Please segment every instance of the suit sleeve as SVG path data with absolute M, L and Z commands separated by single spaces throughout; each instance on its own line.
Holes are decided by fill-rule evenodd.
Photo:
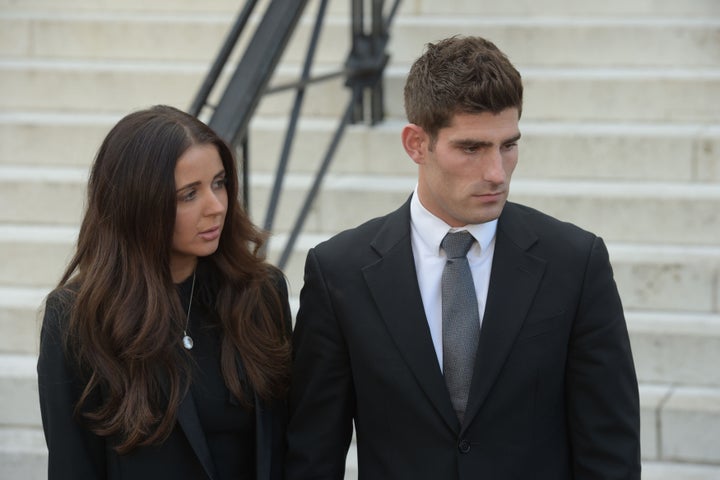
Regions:
M 284 473 L 284 468 L 283 461 L 285 457 L 286 445 L 286 433 L 288 417 L 288 407 L 286 399 L 276 400 L 272 402 L 272 434 L 270 458 L 270 471 L 269 478 L 273 480 L 282 480 Z M 287 339 L 291 339 L 292 333 L 292 315 L 289 303 L 289 298 L 287 285 L 285 276 L 278 270 L 278 277 L 276 283 L 276 287 L 282 303 L 282 322 L 280 326 L 283 334 Z
M 282 302 L 283 318 L 282 329 L 287 338 L 291 338 L 292 334 L 292 314 L 289 302 L 289 296 L 287 283 L 285 277 L 281 275 L 278 285 L 278 289 Z
M 39 395 L 43 428 L 48 449 L 48 480 L 102 479 L 106 478 L 105 456 L 105 441 L 82 426 L 74 416 L 75 405 L 84 386 L 79 373 L 71 364 L 68 357 L 65 353 L 62 338 L 62 325 L 67 324 L 67 313 L 60 307 L 56 297 L 52 293 L 47 301 L 41 333 L 39 357 L 37 367 Z
M 308 479 L 339 480 L 344 478 L 346 457 L 352 434 L 352 423 L 355 407 L 355 398 L 349 357 L 346 343 L 332 303 L 331 295 L 318 259 L 314 250 L 310 250 L 306 260 L 304 281 L 293 339 L 294 357 L 290 399 L 290 420 L 288 430 L 288 450 L 286 464 L 286 479 L 291 480 Z
M 588 260 L 579 307 L 572 332 L 567 362 L 566 388 L 567 394 L 569 430 L 573 455 L 574 479 L 640 479 L 639 405 L 638 386 L 622 305 L 613 276 L 606 247 L 600 238 L 595 238 Z

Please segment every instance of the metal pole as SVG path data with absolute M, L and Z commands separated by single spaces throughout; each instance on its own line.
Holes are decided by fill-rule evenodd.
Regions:
M 337 128 L 319 169 L 313 184 L 306 197 L 304 203 L 287 241 L 284 249 L 278 263 L 279 269 L 284 269 L 291 254 L 297 239 L 319 190 L 322 182 L 341 139 L 344 133 L 346 127 L 351 120 L 355 98 L 351 98 L 347 106 L 344 114 Z
M 305 92 L 305 86 L 299 86 L 296 91 L 296 94 L 290 117 L 290 120 L 284 141 L 281 153 L 273 187 L 270 197 L 264 225 L 265 230 L 271 231 L 273 224 L 277 207 L 288 162 L 290 150 L 294 139 L 300 112 L 303 103 Z M 301 76 L 301 82 L 306 82 L 309 76 L 320 35 L 321 28 L 327 5 L 327 0 L 322 0 L 319 7 L 316 20 L 309 45 Z
M 188 111 L 192 115 L 196 117 L 200 115 L 202 109 L 206 104 L 207 100 L 231 54 L 258 0 L 247 0 L 244 7 L 238 16 L 231 30 L 225 40 L 211 68 Z

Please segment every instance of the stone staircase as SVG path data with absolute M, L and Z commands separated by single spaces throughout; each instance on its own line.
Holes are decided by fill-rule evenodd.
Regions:
M 403 122 L 401 89 L 406 71 L 425 43 L 455 33 L 486 35 L 506 51 L 523 75 L 526 86 L 520 162 L 513 183 L 512 200 L 529 204 L 594 231 L 606 239 L 625 307 L 641 387 L 644 479 L 710 480 L 720 478 L 720 105 L 720 4 L 715 0 L 635 0 L 548 0 L 501 2 L 486 0 L 404 0 L 394 26 L 390 46 L 392 58 L 385 78 L 388 121 L 374 128 L 350 126 L 287 267 L 294 305 L 302 284 L 302 267 L 307 249 L 337 231 L 386 212 L 403 201 L 414 187 L 414 166 L 400 147 L 399 132 Z M 88 166 L 104 134 L 124 114 L 159 102 L 187 109 L 242 0 L 148 2 L 144 0 L 0 0 L 0 303 L 0 479 L 45 478 L 45 446 L 40 428 L 35 369 L 42 299 L 57 280 L 73 248 L 81 213 Z M 308 91 L 300 137 L 296 142 L 271 244 L 271 258 L 277 257 L 348 95 L 338 80 Z M 284 129 L 290 94 L 266 96 L 251 126 L 251 213 L 261 224 Z M 349 44 L 347 0 L 332 0 L 314 72 L 330 71 L 344 60 Z M 276 81 L 294 79 L 300 68 L 317 1 L 311 7 L 281 64 Z M 348 459 L 348 479 L 357 477 L 353 454 Z

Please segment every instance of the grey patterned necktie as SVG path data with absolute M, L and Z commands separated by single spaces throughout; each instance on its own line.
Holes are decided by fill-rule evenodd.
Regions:
M 448 233 L 440 244 L 447 256 L 447 261 L 442 274 L 442 321 L 443 367 L 445 381 L 456 413 L 462 425 L 468 397 L 479 339 L 480 326 L 478 305 L 472 276 L 466 254 L 475 240 L 469 232 L 462 231 L 454 233 Z

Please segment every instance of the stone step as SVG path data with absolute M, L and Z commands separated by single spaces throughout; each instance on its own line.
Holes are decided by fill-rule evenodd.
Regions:
M 608 246 L 614 270 L 615 277 L 622 295 L 625 308 L 629 310 L 652 310 L 673 312 L 720 313 L 720 287 L 717 280 L 720 276 L 720 246 L 685 245 L 671 246 L 644 244 L 627 244 L 610 242 Z M 0 264 L 5 265 L 0 274 L 0 285 L 13 285 L 25 288 L 49 288 L 58 281 L 73 252 L 78 231 L 76 226 L 51 225 L 0 224 Z M 299 289 L 301 285 L 306 251 L 330 235 L 306 233 L 300 236 L 285 268 L 285 272 L 293 286 Z M 287 234 L 277 233 L 271 240 L 269 246 L 269 259 L 274 262 L 278 260 L 287 240 Z
M 716 122 L 720 117 L 720 110 L 707 100 L 720 93 L 720 69 L 637 69 L 571 68 L 561 69 L 524 67 L 519 65 L 525 88 L 523 110 L 523 118 L 563 121 L 607 121 Z M 403 67 L 391 67 L 386 73 L 386 112 L 393 117 L 401 117 L 403 113 L 402 97 L 401 93 L 407 70 Z M 691 94 L 686 88 L 695 89 Z
M 465 14 L 488 15 L 515 15 L 539 17 L 548 16 L 599 15 L 623 17 L 635 15 L 650 15 L 658 17 L 696 16 L 707 17 L 720 14 L 720 8 L 715 0 L 653 1 L 644 1 L 608 0 L 601 2 L 589 0 L 544 0 L 540 2 L 527 1 L 507 2 L 498 2 L 494 0 L 420 0 L 413 2 L 401 2 L 402 11 L 408 14 L 425 14 L 456 15 Z M 187 12 L 198 13 L 219 12 L 234 15 L 243 3 L 236 0 L 214 0 L 210 2 L 199 2 L 195 0 L 165 0 L 161 2 L 149 2 L 142 0 L 97 0 L 90 2 L 81 0 L 0 0 L 0 11 L 121 12 L 155 12 L 172 13 Z M 349 2 L 342 0 L 330 0 L 329 5 L 330 12 L 349 12 Z M 260 0 L 259 5 L 267 4 L 267 0 Z M 312 8 L 312 1 L 308 7 Z
M 720 14 L 720 5 L 713 0 L 690 0 L 682 2 L 666 1 L 638 1 L 608 0 L 601 2 L 594 2 L 590 0 L 549 0 L 535 1 L 527 0 L 511 2 L 499 2 L 492 0 L 419 0 L 416 7 L 417 11 L 427 14 L 436 14 L 461 15 L 466 14 L 489 15 L 515 15 L 533 17 L 541 17 L 551 15 L 563 16 L 582 15 L 600 15 L 617 16 L 621 18 L 634 15 L 673 16 L 716 16 Z
M 642 467 L 642 476 L 643 480 L 717 480 L 720 476 L 720 465 L 714 464 L 691 464 L 680 462 L 681 463 L 644 461 Z
M 720 68 L 692 69 L 672 68 L 539 68 L 519 66 L 526 88 L 523 116 L 525 120 L 603 122 L 684 122 L 695 123 L 720 122 L 720 109 L 706 99 L 720 97 Z M 209 62 L 93 61 L 28 60 L 5 58 L 0 60 L 0 71 L 5 86 L 0 92 L 0 110 L 58 111 L 103 113 L 112 112 L 126 112 L 157 103 L 164 103 L 184 108 L 189 106 L 209 67 Z M 348 102 L 349 94 L 340 78 L 308 89 L 303 114 L 314 116 L 339 117 Z M 403 118 L 402 90 L 408 66 L 391 66 L 385 71 L 386 109 L 389 118 Z M 294 93 L 287 91 L 263 97 L 258 110 L 258 114 L 287 116 Z M 276 73 L 271 85 L 282 84 L 298 79 L 297 67 L 282 65 Z M 336 69 L 320 66 L 314 71 L 318 76 Z M 209 102 L 215 102 L 219 93 L 214 93 Z
M 41 425 L 41 419 L 38 395 L 36 367 L 37 355 L 28 355 L 6 354 L 2 353 L 0 357 L 0 396 L 3 400 L 3 408 L 0 412 L 0 425 L 20 428 L 31 427 L 37 427 Z
M 685 246 L 610 243 L 608 247 L 618 287 L 622 292 L 625 309 L 635 310 L 684 311 L 702 313 L 720 313 L 720 245 L 691 247 Z
M 1 426 L 0 431 L 0 478 L 11 480 L 19 479 L 28 480 L 44 480 L 48 479 L 47 464 L 47 449 L 42 429 L 38 427 L 19 428 Z
M 640 311 L 626 309 L 626 318 L 635 360 L 638 378 L 644 383 L 671 383 L 675 385 L 720 387 L 720 372 L 716 367 L 720 361 L 720 313 L 713 314 L 692 312 Z M 42 302 L 49 288 L 34 288 L 0 287 L 0 324 L 3 334 L 0 344 L 0 352 L 19 354 L 37 354 L 39 331 L 42 321 Z M 302 284 L 290 280 L 293 310 L 297 310 L 297 298 Z
M 713 245 L 718 243 L 717 228 L 720 223 L 720 187 L 716 184 L 699 184 L 675 182 L 624 182 L 539 180 L 515 179 L 509 199 L 533 207 L 597 233 L 611 242 L 666 244 Z M 24 224 L 39 223 L 77 225 L 82 215 L 87 169 L 75 167 L 56 168 L 0 166 L 0 202 L 7 207 L 0 212 L 0 222 Z M 325 179 L 305 224 L 305 232 L 329 233 L 353 227 L 372 217 L 381 215 L 405 201 L 417 182 L 414 176 L 392 176 L 328 174 Z M 275 231 L 289 231 L 314 177 L 303 174 L 292 174 L 285 178 L 276 221 Z M 274 175 L 258 173 L 251 177 L 251 216 L 260 224 L 266 212 L 267 198 L 274 181 Z M 658 234 L 658 224 L 663 226 L 662 234 Z
M 720 124 L 591 123 L 544 122 L 521 120 L 521 161 L 514 178 L 535 178 L 618 180 L 720 182 Z M 0 164 L 29 165 L 62 165 L 89 166 L 104 136 L 122 115 L 110 114 L 43 112 L 0 112 Z M 400 144 L 400 133 L 405 121 L 390 119 L 376 126 L 354 125 L 348 127 L 331 164 L 331 172 L 387 175 L 413 175 L 417 167 L 406 155 Z M 339 123 L 335 118 L 303 118 L 300 123 L 293 144 L 289 166 L 291 172 L 315 172 Z M 285 134 L 287 119 L 257 117 L 250 123 L 250 172 L 275 172 Z
M 70 260 L 75 247 L 79 227 L 74 226 L 18 225 L 0 224 L 0 262 L 4 266 L 0 275 L 0 285 L 14 285 L 24 287 L 33 287 L 45 288 L 56 284 L 63 272 L 65 266 Z
M 664 414 L 662 420 L 663 433 L 660 437 L 662 457 L 670 460 L 695 462 L 720 463 L 720 390 L 705 388 L 683 388 L 676 391 L 669 397 L 663 408 Z
M 493 17 L 484 12 L 476 16 L 467 14 L 442 16 L 436 15 L 399 17 L 392 29 L 389 50 L 395 63 L 410 63 L 421 54 L 423 44 L 464 32 L 478 32 L 496 43 L 516 65 L 617 67 L 622 66 L 716 66 L 720 60 L 718 53 L 720 18 L 683 19 L 679 18 L 658 19 L 650 17 L 627 18 L 589 16 L 585 17 Z M 685 59 L 675 64 L 669 59 L 661 58 L 666 53 L 671 57 L 687 55 Z
M 719 312 L 720 308 L 718 301 L 720 291 L 717 280 L 720 276 L 720 247 L 696 245 L 629 244 L 610 242 L 608 246 L 614 269 L 615 277 L 623 296 L 624 304 L 627 309 L 650 309 L 670 311 Z M 77 227 L 69 225 L 44 225 L 0 224 L 0 261 L 5 267 L 0 273 L 0 284 L 45 288 L 56 283 L 72 254 L 77 236 Z M 297 242 L 285 270 L 292 283 L 299 287 L 302 283 L 302 271 L 307 250 L 328 237 L 330 233 L 322 234 L 303 233 Z M 273 262 L 278 260 L 287 240 L 287 234 L 276 233 L 270 241 L 269 257 Z
M 150 2 L 143 0 L 97 0 L 90 2 L 83 0 L 0 0 L 0 11 L 23 11 L 52 12 L 142 12 L 149 13 L 156 12 L 169 13 L 188 12 L 204 14 L 210 12 L 219 12 L 227 14 L 233 14 L 239 10 L 243 3 L 236 0 L 214 0 L 210 2 L 197 2 L 197 0 L 165 0 L 161 2 Z M 331 4 L 345 4 L 346 2 L 330 1 Z M 261 0 L 261 3 L 266 3 L 266 0 Z M 699 0 L 691 0 L 695 3 Z
M 638 378 L 644 383 L 658 383 L 669 382 L 677 386 L 697 386 L 720 387 L 720 371 L 717 367 L 720 363 L 720 314 L 712 314 L 652 312 L 639 312 L 627 311 L 626 316 Z
M 624 277 L 622 272 L 631 268 L 616 260 L 614 266 L 619 287 L 626 311 L 626 316 L 639 378 L 644 383 L 670 382 L 676 385 L 699 385 L 720 387 L 720 371 L 715 367 L 720 361 L 720 316 L 717 306 L 710 312 L 695 311 L 690 309 L 697 307 L 688 300 L 689 310 L 660 310 L 664 307 L 648 299 L 643 305 L 632 305 L 632 296 L 623 286 L 623 282 L 632 284 L 633 279 Z M 42 303 L 45 295 L 53 286 L 35 287 L 0 286 L 0 329 L 4 334 L 0 340 L 0 352 L 37 353 L 39 328 L 42 321 Z M 298 298 L 302 285 L 302 278 L 296 270 L 301 270 L 293 266 L 285 270 L 289 280 L 292 309 L 297 312 Z M 687 291 L 692 291 L 692 282 L 682 282 L 682 278 L 676 278 L 678 284 Z M 707 302 L 718 297 L 714 295 L 709 299 L 701 299 Z M 611 245 L 611 255 L 616 249 Z M 663 270 L 661 265 L 656 270 Z M 656 296 L 663 294 L 661 290 Z
M 720 246 L 631 244 L 610 242 L 608 248 L 615 276 L 625 309 L 630 311 L 649 310 L 671 312 L 693 312 L 697 314 L 720 314 Z M 303 270 L 307 250 L 328 238 L 330 234 L 319 234 L 305 233 L 299 237 L 284 269 L 290 283 L 291 294 L 298 295 L 303 283 Z M 277 262 L 287 242 L 287 235 L 279 232 L 270 239 L 268 256 L 271 261 Z M 11 251 L 9 244 L 5 249 Z
M 691 462 L 713 464 L 720 464 L 720 388 L 700 387 L 682 387 L 663 384 L 640 384 L 641 411 L 642 455 L 645 460 L 660 461 Z M 33 426 L 41 436 L 39 428 L 41 424 L 37 394 L 37 383 L 35 370 L 36 360 L 35 355 L 13 355 L 1 354 L 0 359 L 0 392 L 5 400 L 4 408 L 0 412 L 0 424 L 8 430 L 0 429 L 6 433 L 23 432 L 30 438 L 39 438 L 29 434 Z M 42 444 L 34 439 L 30 444 L 37 447 Z M 21 434 L 18 444 L 24 439 Z
M 592 179 L 596 180 L 689 181 L 720 182 L 720 125 L 636 123 L 545 122 L 522 119 L 520 125 L 523 136 L 520 146 L 520 163 L 514 174 L 514 178 Z M 350 126 L 344 136 L 331 166 L 331 172 L 392 175 L 414 175 L 417 167 L 407 156 L 400 143 L 400 133 L 406 121 L 398 119 L 390 119 L 374 127 L 359 125 Z M 294 141 L 290 167 L 298 172 L 316 172 L 338 123 L 336 119 L 307 119 L 302 123 Z M 253 121 L 249 140 L 251 171 L 275 171 L 285 135 L 286 119 L 260 118 Z
M 713 467 L 720 471 L 720 389 L 703 387 L 681 387 L 664 384 L 640 384 L 641 425 L 641 446 L 643 459 L 662 462 L 682 462 L 704 464 L 709 467 Z M 662 472 L 655 470 L 657 474 Z
M 31 480 L 42 480 L 47 478 L 47 451 L 41 428 L 0 428 L 0 478 Z M 642 467 L 644 480 L 717 480 L 720 476 L 720 466 L 709 464 L 695 464 L 652 461 L 645 459 Z M 348 454 L 345 478 L 349 480 L 357 480 L 357 457 L 355 443 L 352 443 Z
M 4 333 L 0 338 L 0 352 L 20 354 L 37 354 L 39 345 L 39 335 L 42 322 L 44 298 L 52 287 L 27 287 L 5 284 L 0 287 L 0 331 Z
M 484 15 L 442 16 L 405 15 L 402 10 L 392 28 L 388 49 L 395 64 L 409 64 L 418 56 L 427 42 L 462 32 L 478 31 L 498 44 L 517 65 L 615 67 L 619 66 L 720 67 L 720 57 L 716 54 L 720 48 L 720 20 L 709 18 L 689 18 L 545 17 L 500 17 Z M 232 23 L 232 16 L 220 13 L 146 14 L 107 12 L 93 14 L 85 13 L 32 12 L 22 13 L 0 13 L 0 31 L 12 41 L 0 43 L 0 56 L 48 59 L 149 60 L 165 62 L 175 60 L 209 61 L 219 49 Z M 343 64 L 351 47 L 350 20 L 345 14 L 326 17 L 315 58 L 320 63 Z M 301 63 L 304 59 L 315 19 L 309 12 L 300 23 L 283 58 L 287 62 Z

